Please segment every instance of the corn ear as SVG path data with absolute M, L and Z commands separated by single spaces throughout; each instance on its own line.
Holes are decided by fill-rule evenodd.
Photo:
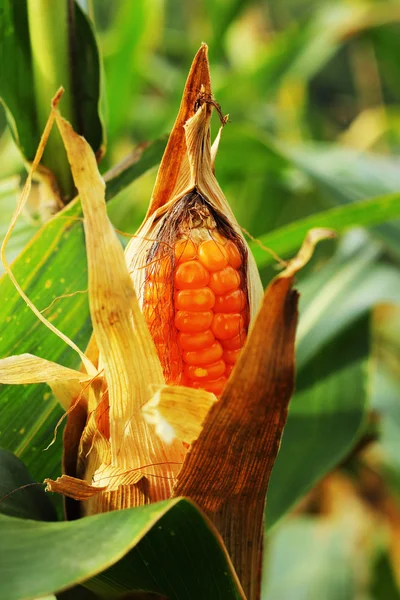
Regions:
M 239 225 L 215 177 L 213 167 L 221 135 L 221 129 L 211 150 L 210 139 L 210 122 L 213 102 L 212 98 L 207 45 L 203 44 L 194 59 L 186 84 L 179 113 L 171 134 L 162 160 L 146 217 L 136 235 L 129 243 L 126 249 L 126 260 L 139 301 L 143 305 L 143 292 L 146 275 L 145 270 L 148 251 L 156 239 L 163 222 L 163 217 L 173 210 L 179 201 L 193 191 L 198 191 L 216 211 L 226 217 L 232 229 L 241 240 L 248 251 L 248 261 L 247 284 L 250 306 L 250 324 L 252 323 L 260 305 L 263 291 L 261 282 L 256 265 Z

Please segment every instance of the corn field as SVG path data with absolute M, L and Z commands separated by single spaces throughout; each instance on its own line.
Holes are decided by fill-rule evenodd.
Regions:
M 0 0 L 0 484 L 0 600 L 158 599 L 163 600 L 400 600 L 400 164 L 397 157 L 400 146 L 400 2 L 396 0 L 198 0 L 188 3 L 177 0 Z

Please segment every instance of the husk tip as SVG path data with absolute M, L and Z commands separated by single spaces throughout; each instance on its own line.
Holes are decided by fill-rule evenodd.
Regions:
M 58 105 L 65 90 L 64 89 L 61 85 L 52 99 L 51 103 L 51 107 L 54 109 L 57 109 Z

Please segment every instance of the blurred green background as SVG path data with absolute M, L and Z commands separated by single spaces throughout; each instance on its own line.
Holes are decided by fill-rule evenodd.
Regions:
M 190 63 L 202 40 L 208 43 L 214 96 L 231 118 L 223 133 L 216 165 L 218 179 L 242 227 L 261 240 L 276 229 L 329 208 L 400 191 L 400 162 L 397 157 L 400 143 L 400 2 L 380 0 L 262 0 L 119 0 L 81 2 L 94 24 L 103 61 L 103 111 L 108 151 L 99 166 L 104 173 L 142 144 L 168 134 L 174 121 Z M 298 384 L 267 502 L 267 526 L 271 528 L 266 541 L 264 600 L 390 600 L 400 598 L 400 308 L 400 223 L 392 221 L 371 229 L 353 228 L 337 239 L 320 245 L 313 260 L 298 278 L 301 300 L 298 339 Z M 0 120 L 0 238 L 5 234 L 25 167 L 1 113 Z M 109 204 L 109 214 L 116 228 L 133 234 L 144 215 L 157 172 L 155 167 L 120 192 Z M 9 245 L 9 257 L 16 256 L 42 223 L 46 210 L 33 199 Z M 270 265 L 261 271 L 265 285 L 277 270 Z M 214 134 L 220 124 L 215 117 Z

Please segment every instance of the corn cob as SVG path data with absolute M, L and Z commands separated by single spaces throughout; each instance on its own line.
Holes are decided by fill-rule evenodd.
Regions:
M 249 319 L 249 307 L 246 277 L 247 251 L 242 240 L 234 231 L 226 218 L 214 209 L 195 189 L 182 198 L 166 216 L 158 231 L 157 238 L 150 248 L 147 256 L 143 311 L 157 349 L 167 383 L 205 389 L 219 396 L 224 388 L 246 338 Z

